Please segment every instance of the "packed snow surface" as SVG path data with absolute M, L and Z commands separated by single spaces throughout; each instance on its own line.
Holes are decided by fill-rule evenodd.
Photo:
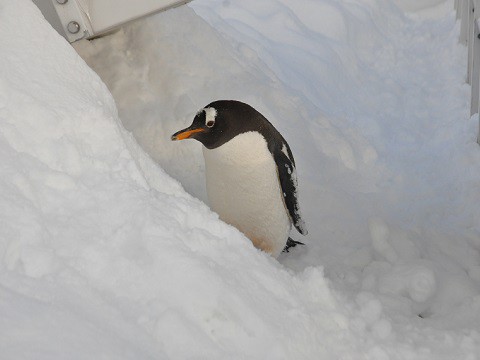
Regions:
M 112 35 L 72 47 L 53 30 L 30 0 L 0 0 L 0 359 L 476 359 L 480 356 L 480 150 L 476 142 L 479 118 L 468 119 L 469 88 L 465 83 L 466 49 L 459 44 L 453 2 L 397 0 L 196 0 L 187 5 L 132 24 Z M 309 231 L 308 237 L 292 236 L 307 243 L 276 260 L 255 248 L 239 231 L 223 223 L 207 207 L 201 145 L 192 141 L 171 143 L 170 134 L 190 124 L 196 111 L 217 98 L 246 101 L 267 117 L 289 142 L 297 163 L 300 201 Z

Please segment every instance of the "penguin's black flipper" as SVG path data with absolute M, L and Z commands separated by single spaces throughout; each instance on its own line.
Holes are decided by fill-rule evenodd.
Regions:
M 298 245 L 305 245 L 304 243 L 297 241 L 294 240 L 289 237 L 286 244 L 285 248 L 283 249 L 283 253 L 284 252 L 288 253 L 290 248 L 295 247 Z
M 289 146 L 284 143 L 286 153 L 282 150 L 278 150 L 273 153 L 275 162 L 277 167 L 277 170 L 282 192 L 282 198 L 284 199 L 284 203 L 287 209 L 292 222 L 301 235 L 307 235 L 308 233 L 300 212 L 297 194 L 297 181 L 295 165 Z

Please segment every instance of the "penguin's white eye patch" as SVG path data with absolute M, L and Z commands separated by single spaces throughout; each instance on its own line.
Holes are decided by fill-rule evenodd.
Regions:
M 208 128 L 210 128 L 214 126 L 215 124 L 217 113 L 216 109 L 214 108 L 209 107 L 204 109 L 205 113 L 205 123 Z

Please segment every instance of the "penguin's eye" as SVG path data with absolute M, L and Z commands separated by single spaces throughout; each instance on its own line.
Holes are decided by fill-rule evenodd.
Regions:
M 212 107 L 207 107 L 209 108 L 204 108 L 205 114 L 205 124 L 208 128 L 212 128 L 215 124 L 217 113 L 216 109 Z

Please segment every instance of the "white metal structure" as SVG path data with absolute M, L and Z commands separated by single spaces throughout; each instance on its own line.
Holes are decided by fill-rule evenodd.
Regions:
M 461 22 L 460 37 L 460 42 L 464 44 L 468 47 L 468 64 L 467 77 L 466 81 L 471 85 L 471 106 L 470 111 L 471 115 L 479 113 L 480 99 L 480 23 L 480 0 L 455 0 L 455 7 L 457 15 Z M 479 130 L 477 141 L 480 145 L 480 130 Z
M 53 27 L 70 42 L 73 42 L 85 38 L 92 38 L 106 33 L 126 23 L 134 20 L 157 12 L 166 10 L 189 2 L 191 0 L 33 0 Z

